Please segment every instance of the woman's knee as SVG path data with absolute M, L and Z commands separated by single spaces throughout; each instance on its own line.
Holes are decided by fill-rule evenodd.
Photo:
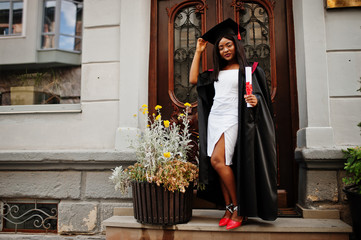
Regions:
M 219 157 L 215 156 L 214 155 L 211 159 L 211 163 L 212 167 L 216 170 L 220 168 L 224 165 L 224 162 L 221 161 L 224 160 Z

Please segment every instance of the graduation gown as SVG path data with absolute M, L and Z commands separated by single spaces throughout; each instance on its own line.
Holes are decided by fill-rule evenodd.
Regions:
M 259 217 L 265 220 L 275 220 L 277 217 L 277 167 L 276 154 L 275 133 L 271 100 L 264 72 L 260 67 L 256 67 L 252 75 L 253 94 L 257 95 L 258 103 L 254 108 L 248 108 L 243 96 L 246 94 L 245 83 L 245 76 L 239 70 L 239 94 L 238 109 L 238 134 L 236 146 L 234 154 L 232 168 L 235 175 L 236 186 L 238 205 L 238 216 Z M 205 190 L 197 191 L 197 195 L 201 198 L 221 205 L 225 205 L 220 186 L 219 177 L 211 165 L 210 159 L 207 155 L 207 129 L 208 117 L 212 106 L 215 93 L 214 86 L 214 82 L 211 77 L 212 72 L 206 71 L 199 75 L 197 84 L 198 98 L 198 113 L 200 149 L 199 150 L 199 182 L 205 185 Z

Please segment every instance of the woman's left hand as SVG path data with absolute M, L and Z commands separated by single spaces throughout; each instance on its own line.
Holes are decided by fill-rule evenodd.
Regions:
M 244 96 L 246 103 L 248 103 L 253 107 L 255 107 L 257 105 L 258 101 L 257 97 L 253 94 L 249 94 L 251 95 L 244 95 Z

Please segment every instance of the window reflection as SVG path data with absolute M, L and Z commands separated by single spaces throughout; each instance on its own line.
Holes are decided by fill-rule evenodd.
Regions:
M 74 45 L 75 41 L 74 37 L 64 36 L 65 35 L 60 35 L 59 42 L 59 48 L 65 50 L 70 50 L 68 51 L 74 50 Z
M 22 105 L 45 104 L 67 104 L 80 103 L 81 67 L 59 67 L 57 68 L 36 69 L 30 70 L 31 69 L 11 70 L 0 70 L 0 106 L 9 105 Z
M 51 48 L 55 48 L 55 40 L 54 36 L 55 32 L 55 12 L 56 2 L 55 0 L 51 1 L 47 0 L 49 1 L 45 1 L 44 5 L 44 16 L 43 29 L 42 44 L 42 48 L 44 49 Z
M 13 19 L 12 24 L 13 34 L 21 34 L 22 30 L 22 21 L 23 3 L 21 2 L 14 2 L 13 7 Z
M 82 8 L 83 6 L 82 1 L 64 0 L 47 0 L 44 4 L 44 18 L 42 40 L 42 49 L 59 49 L 71 51 L 81 51 L 82 20 Z M 55 10 L 58 5 L 60 7 L 60 11 Z M 56 22 L 56 19 L 59 19 L 59 22 Z M 55 16 L 60 13 L 60 16 Z
M 0 2 L 0 36 L 13 35 L 21 35 L 22 31 L 22 24 L 23 6 L 23 2 L 18 0 L 13 0 L 11 1 L 4 1 Z
M 76 22 L 76 12 L 77 8 L 75 3 L 66 1 L 62 1 L 61 4 L 61 9 L 60 28 L 60 34 L 76 35 L 75 34 Z
M 9 19 L 10 3 L 8 2 L 0 2 L 0 35 L 5 35 L 9 34 Z

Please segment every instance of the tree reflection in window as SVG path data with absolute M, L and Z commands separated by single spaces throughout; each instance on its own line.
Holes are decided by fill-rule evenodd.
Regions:
M 201 14 L 197 11 L 195 6 L 192 6 L 183 8 L 176 14 L 174 22 L 174 93 L 178 100 L 184 103 L 187 102 L 194 102 L 197 100 L 197 96 L 196 87 L 189 83 L 189 74 L 190 68 L 195 51 L 197 39 L 201 36 Z
M 244 3 L 244 9 L 240 11 L 240 25 L 247 30 L 242 33 L 242 41 L 244 45 L 246 53 L 246 56 L 249 62 L 259 62 L 259 64 L 265 72 L 268 86 L 271 88 L 271 65 L 270 52 L 269 29 L 269 19 L 268 14 L 266 10 L 262 5 L 255 3 Z

